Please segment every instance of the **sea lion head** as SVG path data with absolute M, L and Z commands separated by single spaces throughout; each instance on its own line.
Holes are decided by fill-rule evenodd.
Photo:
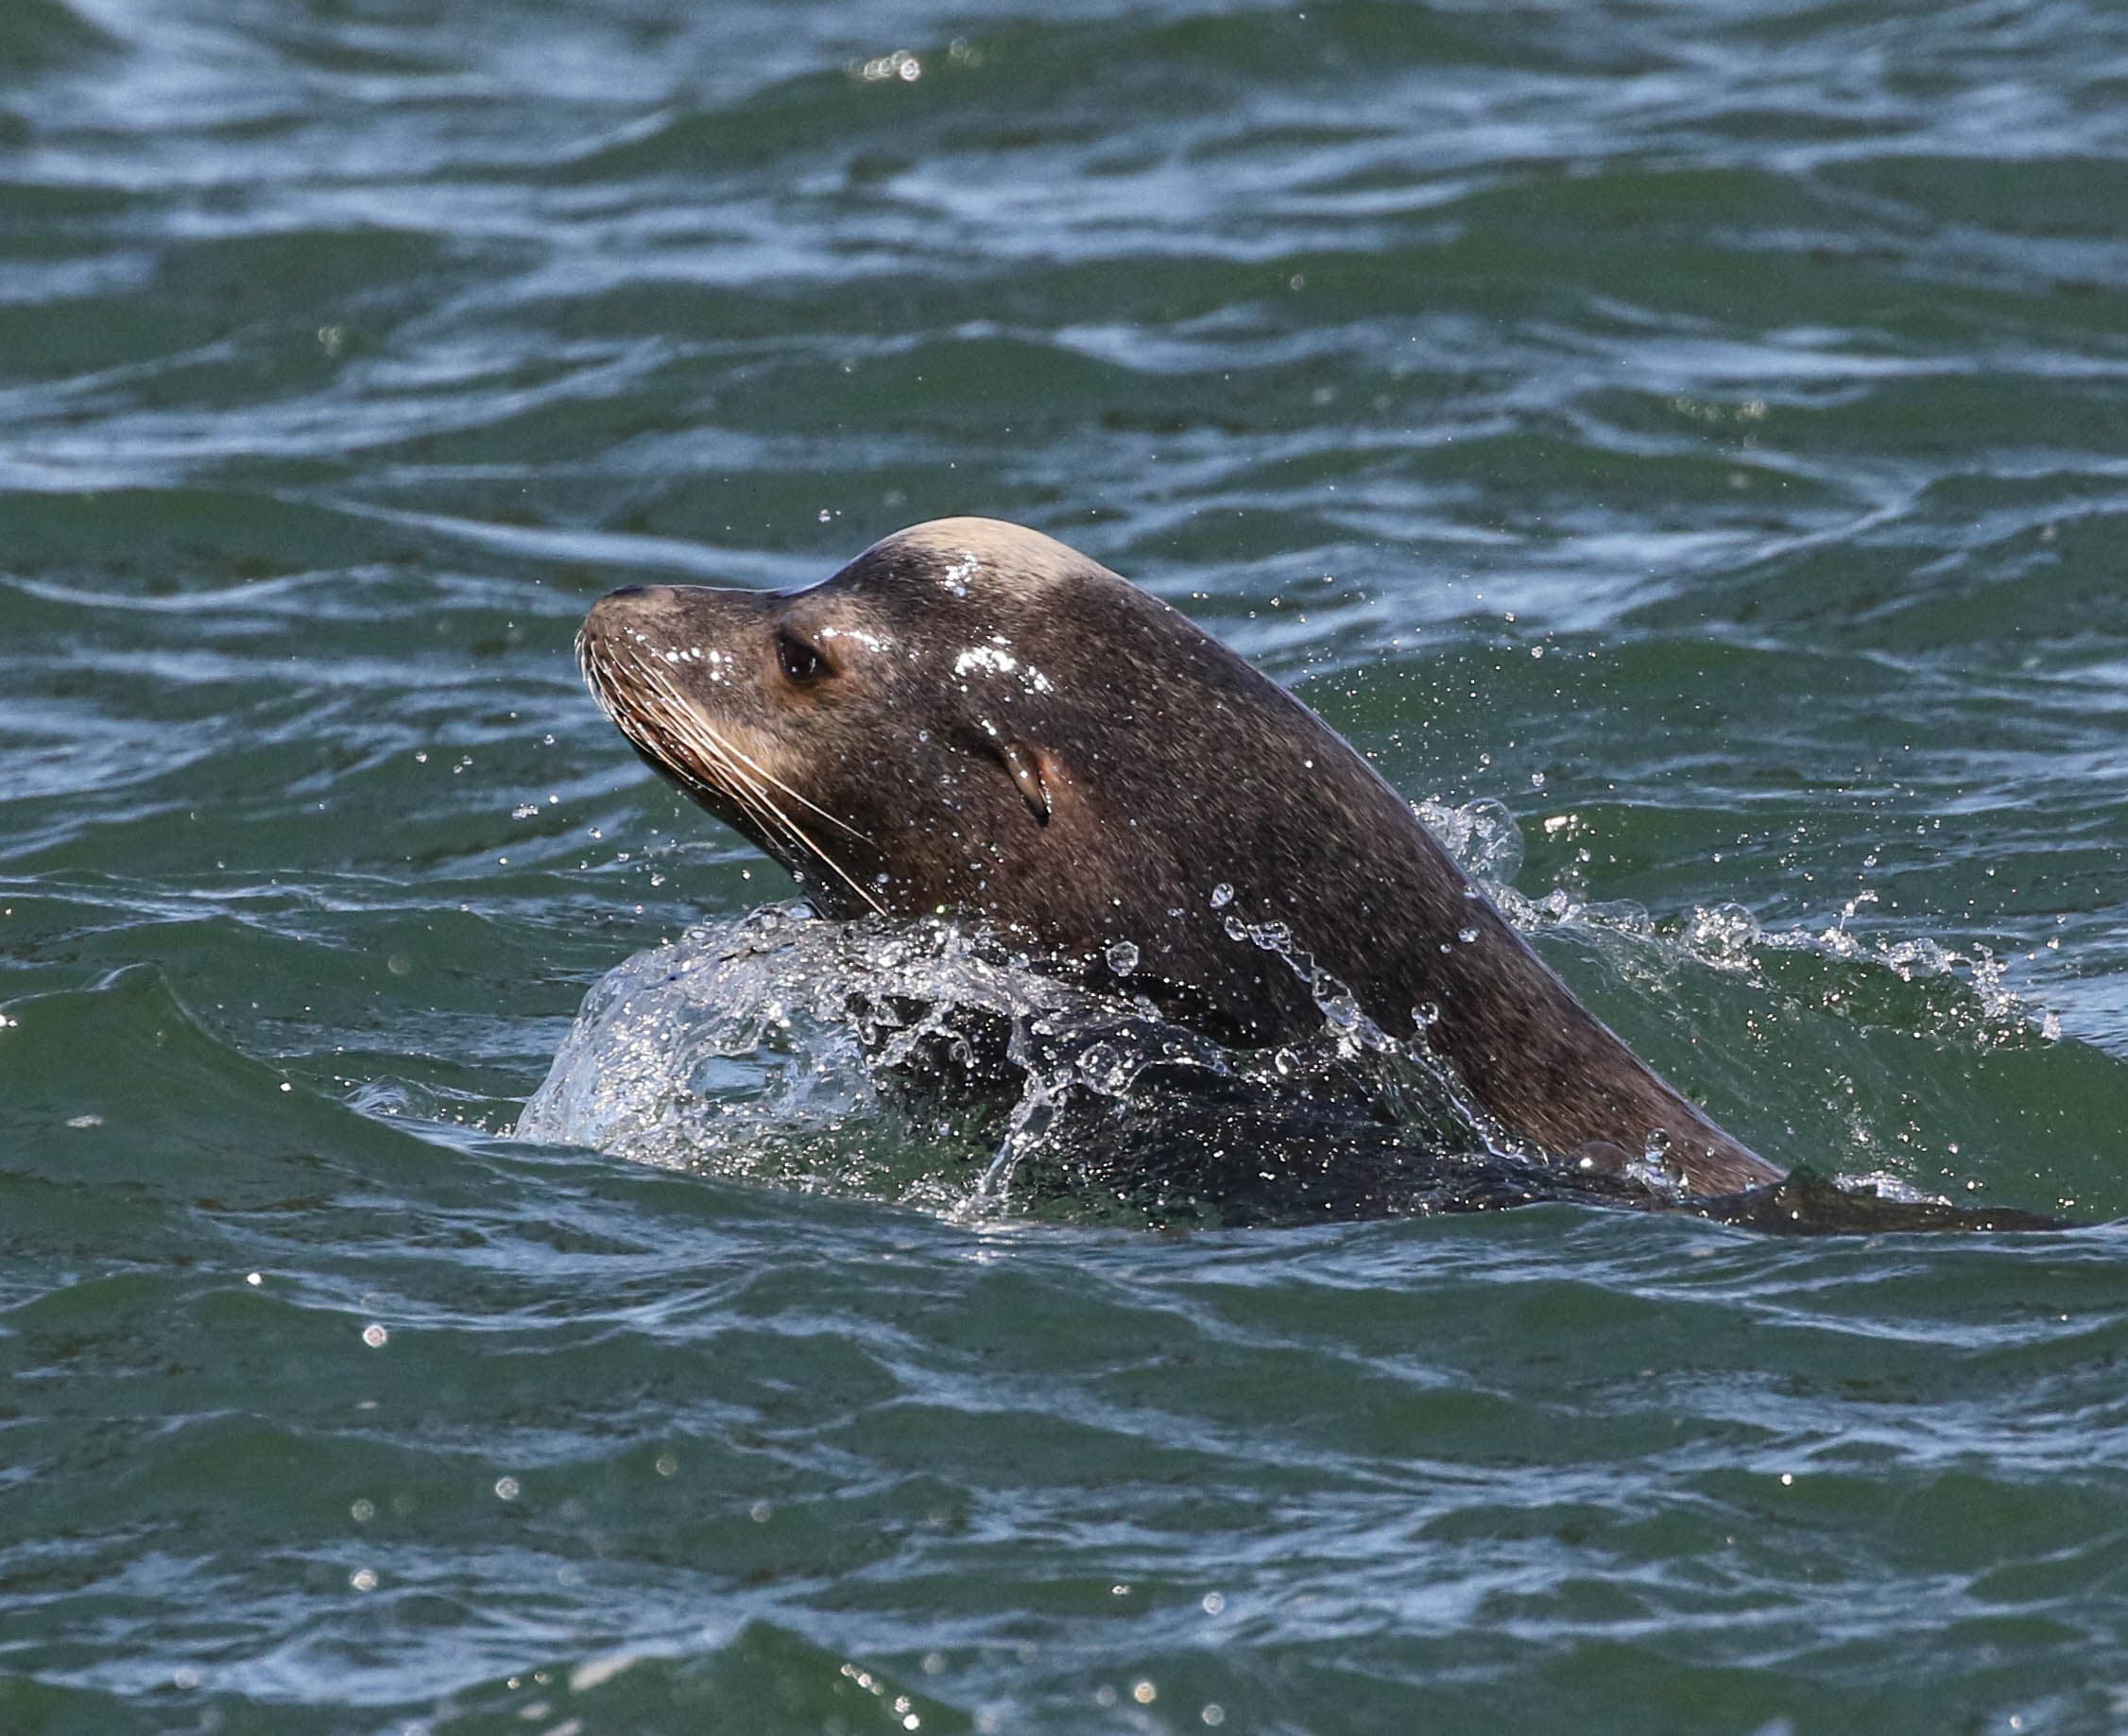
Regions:
M 626 587 L 595 604 L 578 639 L 579 656 L 594 696 L 651 766 L 789 868 L 827 916 L 976 911 L 1051 953 L 1161 945 L 1145 915 L 1205 907 L 1219 879 L 1218 851 L 1184 844 L 1242 781 L 1279 775 L 1245 723 L 1267 697 L 1298 713 L 1278 689 L 1167 605 L 1052 538 L 998 521 L 961 517 L 924 524 L 884 539 L 822 583 L 777 593 L 696 587 Z

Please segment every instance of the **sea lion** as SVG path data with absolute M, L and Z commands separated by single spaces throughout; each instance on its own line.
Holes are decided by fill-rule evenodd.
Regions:
M 596 603 L 578 636 L 578 656 L 594 696 L 648 765 L 787 868 L 824 916 L 970 914 L 1053 967 L 1124 984 L 1227 1042 L 1272 1045 L 1321 1032 L 1326 1011 L 1360 1013 L 1393 1039 L 1420 1038 L 1507 1140 L 1572 1170 L 1612 1172 L 1652 1160 L 1690 1195 L 1728 1195 L 1779 1181 L 1783 1172 L 1732 1138 L 1633 1055 L 1536 954 L 1387 782 L 1314 713 L 1169 605 L 1054 539 L 1001 521 L 955 517 L 888 535 L 822 583 L 781 593 L 629 585 Z

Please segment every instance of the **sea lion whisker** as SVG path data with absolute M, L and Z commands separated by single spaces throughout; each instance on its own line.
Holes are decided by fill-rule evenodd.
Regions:
M 598 643 L 580 632 L 576 647 L 584 679 L 595 702 L 623 733 L 678 780 L 703 795 L 729 798 L 751 816 L 760 820 L 748 783 L 713 742 L 700 740 L 686 726 L 686 715 L 648 690 L 647 672 L 636 658 L 613 655 Z M 689 762 L 688 749 L 694 749 L 723 777 L 723 782 L 700 775 Z
M 721 782 L 692 777 L 688 780 L 712 792 L 726 795 L 767 834 L 780 837 L 796 851 L 826 858 L 815 844 L 778 807 L 760 783 L 730 759 L 714 738 L 706 738 L 677 728 L 675 737 L 713 765 Z
M 730 799 L 767 834 L 781 837 L 795 851 L 816 859 L 875 913 L 885 914 L 880 901 L 774 799 L 764 781 L 769 775 L 720 736 L 695 708 L 686 703 L 661 673 L 630 656 L 626 666 L 643 701 L 642 712 L 626 715 L 609 711 L 625 733 L 641 740 L 636 728 L 646 717 L 661 725 L 664 740 L 647 744 L 662 764 L 675 765 L 675 757 L 662 749 L 674 743 L 719 773 L 720 782 L 691 776 L 687 779 Z M 862 843 L 871 841 L 846 826 Z M 687 776 L 684 764 L 676 766 Z
M 674 709 L 654 693 L 640 690 L 636 696 L 637 709 L 621 727 L 685 783 L 708 795 L 728 798 L 766 833 L 782 837 L 785 843 L 808 851 L 813 848 L 767 799 L 758 781 L 733 761 L 722 743 L 686 712 Z
M 752 778 L 734 761 L 729 748 L 705 729 L 689 730 L 690 743 L 708 752 L 730 781 L 726 790 L 767 833 L 780 834 L 798 850 L 815 858 L 877 914 L 885 914 L 882 903 L 780 805 L 757 778 Z
M 771 798 L 757 790 L 757 797 L 774 814 L 788 834 L 796 837 L 815 856 L 830 869 L 876 914 L 885 915 L 884 907 L 873 894 L 857 881 L 842 864 L 830 854 L 797 823 L 776 807 Z
M 874 841 L 870 835 L 859 830 L 797 790 L 733 744 L 721 742 L 727 753 L 748 767 L 762 779 L 861 842 L 871 845 Z M 643 672 L 691 715 L 698 718 L 698 714 L 662 672 L 645 665 Z M 704 720 L 702 728 L 711 728 Z
M 737 748 L 727 744 L 729 753 L 750 768 L 759 776 L 858 841 L 868 845 L 874 843 L 871 835 L 856 828 L 795 789 Z
M 884 907 L 872 893 L 863 885 L 795 819 L 781 808 L 758 778 L 749 778 L 731 756 L 729 747 L 697 720 L 692 719 L 691 740 L 710 752 L 731 782 L 731 793 L 766 831 L 777 832 L 827 868 L 875 913 L 884 915 Z
M 631 656 L 626 665 L 643 719 L 657 724 L 661 739 L 652 747 L 661 749 L 676 746 L 714 768 L 723 782 L 712 782 L 687 773 L 684 765 L 678 768 L 696 786 L 738 799 L 751 816 L 765 823 L 770 816 L 784 821 L 781 811 L 764 802 L 764 769 L 721 736 L 660 671 Z M 632 733 L 629 718 L 614 716 L 625 733 Z M 662 751 L 660 758 L 671 762 L 675 756 Z M 793 838 L 814 848 L 799 834 Z

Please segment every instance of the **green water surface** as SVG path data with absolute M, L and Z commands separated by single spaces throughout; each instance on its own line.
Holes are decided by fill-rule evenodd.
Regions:
M 0 1732 L 648 1732 L 2102 1731 L 2128 1725 L 2128 1286 L 2121 1232 L 1809 1243 L 1566 1206 L 1476 1219 L 1173 1237 L 1091 1225 L 977 1221 L 509 1141 L 587 987 L 634 950 L 790 892 L 780 873 L 648 778 L 581 693 L 568 646 L 589 600 L 625 581 L 805 582 L 910 521 L 976 511 L 1042 527 L 1157 589 L 1302 693 L 1415 798 L 1503 802 L 1521 826 L 1523 920 L 1604 1018 L 1770 1156 L 2103 1223 L 2128 1212 L 2128 15 L 2106 1 L 991 6 L 757 0 L 6 0 L 0 44 Z

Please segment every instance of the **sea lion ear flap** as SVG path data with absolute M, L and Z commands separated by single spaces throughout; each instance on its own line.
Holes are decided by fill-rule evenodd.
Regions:
M 998 739 L 995 748 L 1038 823 L 1047 827 L 1054 812 L 1053 788 L 1069 781 L 1057 761 L 1043 749 L 1016 740 Z

